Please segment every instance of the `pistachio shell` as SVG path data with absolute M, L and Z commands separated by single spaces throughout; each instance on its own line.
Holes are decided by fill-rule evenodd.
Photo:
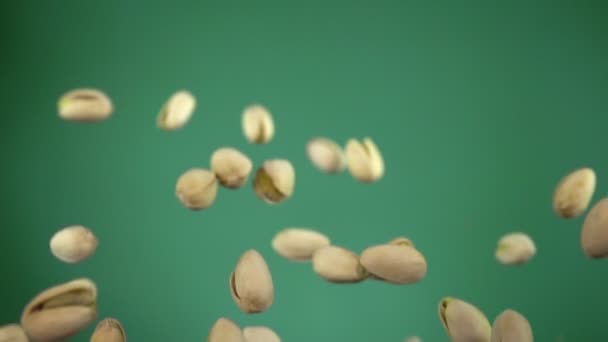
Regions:
M 83 278 L 52 287 L 40 293 L 28 303 L 24 309 L 21 319 L 21 325 L 28 336 L 33 340 L 41 342 L 67 339 L 84 329 L 96 319 L 97 315 L 96 299 L 97 291 L 95 284 L 91 281 Z
M 359 261 L 359 257 L 354 253 L 341 247 L 335 246 L 326 246 L 315 251 L 312 260 L 313 268 L 314 272 L 327 281 L 337 283 L 355 283 L 365 280 L 369 275 Z
M 536 255 L 536 248 L 532 239 L 527 235 L 523 233 L 511 233 L 506 235 L 505 235 L 499 240 L 495 254 L 497 260 L 501 263 L 507 265 L 518 265 L 526 263 Z
M 405 342 L 422 342 L 422 339 L 420 337 L 415 336 L 407 338 Z
M 494 322 L 492 330 L 491 342 L 533 342 L 533 335 L 531 326 L 527 319 L 519 313 L 513 310 L 507 309 L 498 316 Z
M 330 239 L 318 231 L 304 228 L 286 228 L 279 232 L 274 238 L 271 243 L 274 250 L 280 255 L 290 260 L 297 261 L 306 261 L 311 260 L 314 253 L 317 249 L 330 245 Z
M 0 342 L 28 342 L 28 339 L 24 331 L 19 324 L 9 324 L 8 325 L 0 326 Z
M 187 208 L 194 210 L 201 210 L 209 208 L 212 205 L 216 198 L 218 187 L 218 182 L 214 173 L 208 170 L 196 168 L 188 170 L 179 177 L 176 186 L 176 195 L 182 204 Z
M 211 169 L 215 174 L 221 185 L 227 188 L 234 189 L 241 187 L 247 180 L 252 168 L 252 162 L 247 156 L 235 148 L 229 147 L 224 147 L 216 150 L 211 157 Z
M 594 171 L 589 168 L 581 168 L 563 177 L 557 185 L 553 195 L 553 208 L 557 215 L 563 218 L 568 219 L 578 217 L 588 208 L 596 187 L 596 176 Z
M 80 225 L 66 227 L 55 233 L 50 242 L 50 247 L 52 254 L 60 260 L 67 263 L 78 263 L 90 257 L 96 250 L 98 243 L 97 239 L 90 229 Z
M 438 305 L 439 317 L 446 331 L 452 342 L 490 342 L 491 334 L 491 327 L 489 322 L 485 315 L 476 307 L 462 300 L 450 297 L 444 297 Z
M 69 91 L 62 96 L 58 103 L 58 110 L 60 118 L 68 121 L 91 122 L 96 122 L 104 120 L 110 117 L 113 111 L 113 105 L 110 99 L 105 93 L 100 90 L 88 88 L 82 88 Z
M 407 238 L 403 237 L 397 237 L 389 242 L 389 244 L 394 245 L 408 246 L 416 248 L 415 247 L 415 246 L 411 240 Z
M 348 167 L 352 177 L 362 182 L 368 183 L 375 182 L 382 178 L 384 174 L 384 161 L 380 151 L 374 142 L 369 138 L 365 138 L 362 143 L 354 139 L 351 139 L 347 142 L 345 151 Z
M 180 129 L 186 125 L 191 118 L 196 106 L 196 99 L 189 91 L 181 90 L 173 94 L 164 104 L 157 117 L 157 126 L 163 130 L 172 131 Z
M 326 173 L 333 174 L 341 172 L 346 167 L 346 160 L 342 148 L 336 143 L 328 138 L 320 137 L 316 137 L 309 141 L 306 147 L 308 157 L 314 166 L 321 171 Z
M 604 198 L 597 202 L 588 213 L 583 223 L 583 226 L 581 232 L 581 246 L 586 256 L 593 259 L 604 258 L 608 256 L 608 198 Z
M 245 252 L 240 258 L 233 273 L 230 278 L 230 288 L 233 300 L 242 311 L 250 314 L 263 312 L 270 308 L 274 301 L 274 289 L 272 277 L 269 269 L 263 257 L 258 251 L 252 249 Z
M 242 126 L 245 137 L 250 143 L 259 144 L 264 144 L 269 142 L 274 136 L 274 122 L 270 111 L 264 106 L 258 104 L 254 104 L 245 108 L 242 117 Z
M 292 196 L 295 186 L 295 171 L 292 165 L 288 160 L 280 159 L 272 159 L 264 162 L 263 166 L 257 170 L 253 184 L 256 195 L 265 202 L 271 204 L 275 204 L 283 201 Z
M 246 342 L 281 342 L 280 337 L 271 329 L 267 327 L 261 326 L 254 326 L 250 327 L 243 328 L 243 334 Z
M 217 320 L 212 327 L 209 334 L 207 338 L 207 342 L 245 342 L 243 335 L 240 328 L 232 321 L 226 318 L 221 317 Z
M 122 325 L 119 321 L 113 318 L 106 318 L 98 323 L 91 337 L 90 342 L 126 342 L 127 340 L 126 334 Z
M 399 284 L 410 284 L 418 282 L 426 276 L 427 270 L 427 264 L 423 255 L 416 249 L 408 245 L 390 244 L 380 245 L 370 247 L 363 251 L 360 258 L 361 265 L 370 273 L 376 277 L 390 283 Z

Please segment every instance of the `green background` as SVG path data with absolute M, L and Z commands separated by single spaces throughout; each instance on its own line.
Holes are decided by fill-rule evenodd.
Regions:
M 26 303 L 42 289 L 79 277 L 91 277 L 99 288 L 99 318 L 116 317 L 123 323 L 130 341 L 204 341 L 214 320 L 224 315 L 241 325 L 269 325 L 286 341 L 402 341 L 411 334 L 432 342 L 448 340 L 437 316 L 437 302 L 448 294 L 478 305 L 492 321 L 505 307 L 520 311 L 531 321 L 537 341 L 606 341 L 608 336 L 603 320 L 606 316 L 606 261 L 585 259 L 578 240 L 583 219 L 561 220 L 551 210 L 551 195 L 560 177 L 577 168 L 590 165 L 599 175 L 594 203 L 608 190 L 605 142 L 608 105 L 608 8 L 603 1 L 365 1 L 112 1 L 20 1 L 2 5 L 2 90 L 3 122 L 0 128 L 1 238 L 0 324 L 17 322 Z M 328 234 L 334 243 L 357 251 L 402 235 L 411 238 L 429 262 L 428 276 L 416 285 L 400 286 L 371 281 L 355 285 L 335 285 L 320 280 L 308 264 L 293 263 L 279 257 L 269 246 L 274 233 L 288 226 L 312 227 Z M 268 158 L 288 157 L 296 167 L 297 181 L 294 197 L 273 207 L 256 198 L 249 183 L 238 191 L 221 190 L 214 205 L 205 212 L 192 212 L 181 206 L 173 193 L 178 176 L 189 167 L 208 167 L 211 152 L 223 145 L 238 147 L 258 165 Z M 378 143 L 386 162 L 386 175 L 378 184 L 358 184 L 347 172 L 333 177 L 317 171 L 306 158 L 305 143 L 317 134 L 345 143 L 348 138 L 370 136 Z M 241 253 L 254 247 L 266 257 L 276 285 L 275 304 L 265 313 L 250 316 L 238 311 L 229 294 L 228 277 Z M 77 87 L 97 87 L 109 93 L 117 109 L 109 120 L 96 124 L 81 124 L 59 120 L 55 103 L 64 92 Z M 52 256 L 47 243 L 54 232 L 71 223 L 87 225 L 101 241 L 94 257 L 78 265 L 63 264 Z M 191 123 L 180 132 L 164 132 L 155 127 L 156 114 L 166 99 L 177 89 L 190 89 L 199 101 Z M 241 109 L 253 102 L 265 103 L 274 115 L 277 133 L 269 145 L 249 145 L 241 134 Z M 498 237 L 512 231 L 525 231 L 537 241 L 538 255 L 522 267 L 501 266 L 493 257 Z M 87 342 L 94 324 L 73 340 Z

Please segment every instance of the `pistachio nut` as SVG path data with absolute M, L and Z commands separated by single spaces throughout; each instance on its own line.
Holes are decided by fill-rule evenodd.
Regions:
M 269 142 L 273 137 L 275 128 L 274 127 L 274 122 L 271 113 L 265 106 L 258 104 L 252 104 L 245 108 L 242 115 L 242 127 L 245 137 L 250 143 L 259 144 L 264 144 Z
M 412 284 L 420 281 L 426 276 L 427 270 L 427 265 L 426 260 L 422 254 L 412 246 L 405 244 L 384 244 L 370 247 L 364 250 L 360 257 L 360 263 L 366 270 L 377 278 L 390 283 L 399 284 Z
M 80 225 L 76 225 L 63 228 L 54 234 L 50 241 L 50 248 L 53 255 L 60 260 L 67 263 L 78 263 L 90 257 L 95 251 L 98 244 L 98 240 L 90 229 Z
M 351 139 L 347 142 L 345 150 L 348 168 L 353 178 L 366 183 L 376 182 L 384 176 L 384 161 L 380 151 L 371 138 L 364 138 L 362 143 L 354 139 Z
M 341 172 L 346 167 L 346 161 L 342 147 L 330 139 L 322 137 L 315 137 L 309 141 L 306 147 L 308 157 L 314 166 L 321 171 L 326 173 L 333 174 Z
M 515 233 L 511 233 L 504 235 L 499 241 L 495 253 L 495 258 L 501 263 L 507 265 L 518 265 L 526 263 L 536 255 L 536 248 L 532 239 L 524 233 L 517 232 Z
M 408 338 L 404 341 L 407 342 L 422 342 L 422 339 L 420 337 L 416 336 L 413 336 Z
M 250 327 L 244 327 L 243 332 L 245 342 L 281 342 L 280 337 L 271 329 L 267 327 L 261 326 L 252 326 Z
M 288 160 L 282 159 L 275 159 L 265 161 L 262 166 L 257 171 L 253 183 L 254 191 L 258 197 L 267 203 L 271 204 L 275 204 L 285 200 L 292 196 L 295 186 L 295 171 L 292 165 Z
M 243 335 L 240 328 L 232 321 L 226 318 L 221 317 L 213 325 L 207 338 L 207 342 L 245 342 Z
M 500 314 L 493 323 L 492 329 L 491 342 L 533 342 L 533 336 L 532 329 L 528 320 L 521 314 L 511 309 L 507 309 Z
M 314 253 L 317 249 L 330 245 L 330 241 L 328 237 L 317 231 L 305 228 L 286 228 L 276 234 L 271 243 L 273 249 L 280 255 L 290 260 L 297 261 L 307 261 L 311 260 Z
M 485 315 L 477 308 L 471 304 L 459 299 L 451 297 L 444 297 L 440 302 L 438 306 L 439 316 L 440 320 L 452 342 L 490 342 L 491 334 L 491 326 Z
M 68 121 L 91 122 L 95 122 L 104 120 L 110 117 L 113 111 L 113 105 L 110 99 L 105 93 L 100 90 L 87 88 L 70 90 L 62 96 L 58 102 L 58 111 L 60 118 Z
M 247 180 L 252 168 L 252 162 L 247 156 L 235 148 L 229 147 L 218 148 L 212 155 L 210 163 L 211 165 L 211 170 L 215 173 L 220 184 L 227 188 L 234 189 L 241 187 Z
M 556 188 L 553 195 L 553 208 L 556 214 L 560 217 L 567 219 L 578 217 L 588 208 L 595 190 L 596 184 L 596 176 L 594 171 L 590 168 L 582 168 L 572 172 L 561 179 Z
M 230 289 L 233 300 L 242 311 L 250 314 L 263 312 L 270 308 L 274 301 L 274 288 L 271 274 L 267 264 L 263 257 L 258 251 L 252 249 L 245 252 L 240 258 L 233 272 L 230 277 Z
M 390 241 L 389 244 L 393 245 L 408 246 L 416 248 L 415 247 L 415 246 L 411 240 L 407 238 L 403 237 L 397 237 Z
M 117 319 L 111 318 L 106 318 L 98 323 L 91 337 L 90 342 L 126 342 L 127 340 L 126 334 L 122 325 Z
M 596 203 L 586 215 L 581 232 L 581 246 L 584 253 L 588 258 L 596 259 L 608 257 L 608 198 L 604 198 Z
M 181 90 L 173 94 L 165 103 L 157 116 L 157 126 L 163 130 L 172 131 L 177 130 L 185 126 L 189 121 L 196 107 L 196 99 L 189 91 Z
M 317 249 L 313 255 L 312 262 L 314 272 L 327 281 L 337 283 L 353 283 L 360 282 L 368 278 L 369 274 L 361 264 L 359 260 L 359 256 L 353 252 L 341 247 L 335 246 L 328 246 Z
M 62 340 L 71 337 L 84 329 L 97 318 L 97 290 L 95 284 L 89 279 L 81 278 L 59 285 L 50 288 L 40 293 L 27 304 L 21 316 L 21 325 L 30 339 L 40 342 Z
M 16 324 L 7 324 L 9 325 L 0 326 L 0 342 L 28 342 L 28 338 L 23 330 L 20 325 Z
M 214 173 L 206 169 L 192 168 L 183 173 L 178 179 L 176 186 L 176 195 L 182 204 L 187 208 L 194 210 L 199 210 L 206 209 L 212 205 L 216 198 L 218 187 L 218 182 Z

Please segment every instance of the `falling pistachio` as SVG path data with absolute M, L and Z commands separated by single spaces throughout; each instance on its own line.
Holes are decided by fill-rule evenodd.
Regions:
M 292 165 L 288 160 L 280 159 L 266 160 L 257 171 L 253 183 L 254 190 L 257 196 L 268 204 L 276 204 L 285 200 L 292 196 L 295 186 L 295 171 Z
M 336 246 L 326 246 L 315 251 L 312 259 L 313 269 L 319 276 L 327 281 L 337 283 L 355 283 L 360 282 L 368 278 L 369 274 L 361 264 L 359 260 L 359 256 L 352 252 L 344 248 Z
M 60 260 L 67 263 L 78 263 L 90 257 L 95 251 L 98 244 L 98 240 L 90 229 L 80 225 L 66 227 L 55 233 L 50 241 L 50 247 L 52 254 Z
M 594 171 L 590 168 L 581 168 L 576 170 L 562 178 L 556 187 L 553 196 L 553 208 L 557 215 L 563 218 L 568 219 L 578 217 L 588 208 L 596 187 L 596 176 Z
M 354 139 L 351 139 L 347 142 L 345 150 L 348 167 L 353 178 L 365 183 L 370 183 L 375 182 L 382 178 L 384 174 L 384 161 L 380 151 L 374 142 L 369 138 L 364 138 L 362 143 Z
M 188 170 L 179 177 L 176 186 L 176 195 L 182 204 L 187 208 L 194 210 L 199 210 L 206 209 L 212 205 L 216 198 L 218 187 L 218 182 L 214 173 L 208 170 L 196 168 Z
M 370 273 L 376 277 L 390 283 L 399 284 L 412 284 L 420 281 L 426 276 L 427 270 L 427 265 L 426 260 L 420 252 L 403 240 L 399 240 L 397 243 L 380 245 L 370 247 L 363 251 L 360 258 L 361 265 Z
M 491 334 L 491 326 L 485 315 L 476 307 L 462 300 L 451 297 L 444 297 L 440 302 L 438 306 L 439 316 L 440 320 L 452 342 L 490 342 Z
M 167 101 L 161 109 L 157 117 L 157 126 L 163 130 L 174 131 L 182 128 L 189 122 L 196 106 L 196 99 L 189 91 L 181 90 L 173 94 Z
M 17 324 L 7 324 L 9 325 L 0 326 L 0 342 L 28 342 L 28 338 L 25 333 L 21 326 Z
M 229 147 L 224 147 L 216 150 L 211 157 L 211 168 L 221 185 L 227 188 L 236 189 L 242 186 L 247 180 L 252 168 L 252 162 L 247 156 L 235 148 Z
M 250 143 L 259 144 L 266 144 L 274 137 L 274 122 L 271 113 L 264 105 L 254 104 L 246 107 L 243 112 L 242 117 L 242 127 L 245 137 Z
M 317 231 L 311 229 L 301 228 L 286 228 L 279 232 L 273 239 L 271 244 L 273 249 L 280 255 L 290 260 L 297 261 L 306 261 L 311 260 L 314 253 L 317 249 L 330 245 L 330 241 L 328 237 Z
M 494 322 L 492 329 L 491 342 L 533 342 L 533 335 L 531 326 L 527 319 L 519 313 L 511 309 L 507 309 L 498 316 Z
M 106 318 L 98 323 L 91 337 L 90 342 L 126 342 L 127 340 L 126 334 L 122 325 L 117 319 L 111 318 Z
M 317 137 L 310 140 L 306 146 L 306 149 L 308 157 L 314 166 L 321 171 L 326 173 L 333 174 L 341 172 L 346 167 L 346 162 L 343 150 L 338 144 L 327 138 L 321 137 Z
M 422 342 L 422 339 L 421 338 L 416 336 L 413 336 L 408 338 L 404 341 L 407 342 Z
M 243 335 L 240 328 L 232 321 L 226 318 L 220 317 L 214 324 L 211 328 L 209 334 L 207 338 L 207 342 L 245 342 Z
M 100 90 L 88 88 L 70 90 L 62 96 L 58 102 L 58 110 L 60 118 L 68 121 L 89 122 L 95 122 L 102 121 L 110 117 L 113 111 L 113 105 L 111 100 L 105 93 Z
M 608 198 L 603 198 L 594 205 L 588 213 L 583 223 L 583 226 L 581 232 L 581 246 L 584 253 L 588 258 L 595 259 L 608 257 Z
M 499 241 L 495 253 L 496 259 L 501 263 L 507 265 L 518 265 L 526 263 L 536 254 L 536 248 L 532 239 L 527 234 L 517 232 L 504 235 Z
M 246 342 L 281 342 L 280 337 L 271 329 L 267 327 L 261 326 L 253 326 L 249 327 L 245 327 L 243 330 L 243 334 Z
M 230 277 L 230 289 L 233 300 L 242 311 L 249 314 L 258 313 L 268 310 L 274 302 L 274 288 L 271 274 L 267 264 L 263 257 L 258 251 L 252 249 L 245 252 L 240 258 L 233 272 Z

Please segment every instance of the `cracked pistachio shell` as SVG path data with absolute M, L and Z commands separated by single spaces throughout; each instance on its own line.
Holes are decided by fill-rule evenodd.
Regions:
M 8 325 L 0 326 L 0 342 L 28 342 L 28 339 L 24 331 L 19 324 L 9 324 Z
M 196 106 L 196 99 L 189 91 L 181 90 L 173 94 L 166 102 L 161 109 L 157 117 L 157 126 L 163 130 L 172 131 L 177 130 L 185 126 L 191 118 Z
M 258 197 L 267 203 L 274 204 L 281 202 L 292 196 L 295 186 L 295 171 L 292 165 L 288 160 L 282 159 L 274 159 L 265 161 L 262 166 L 257 171 L 253 183 L 254 191 Z
M 405 342 L 422 342 L 422 339 L 420 337 L 414 336 L 412 337 L 410 337 L 405 340 Z
M 274 127 L 274 122 L 270 111 L 264 106 L 257 104 L 253 104 L 245 108 L 242 115 L 242 127 L 245 138 L 251 143 L 258 144 L 264 144 L 269 142 L 273 137 L 275 128 Z
M 126 342 L 127 340 L 126 334 L 122 325 L 119 321 L 113 318 L 106 318 L 98 323 L 91 337 L 90 342 Z
M 321 171 L 326 173 L 333 174 L 341 172 L 346 167 L 346 161 L 342 147 L 330 139 L 322 137 L 316 137 L 309 141 L 306 147 L 308 157 L 314 166 Z
M 96 303 L 97 291 L 95 284 L 91 280 L 82 278 L 52 287 L 40 293 L 27 304 L 22 314 L 21 325 L 30 339 L 41 342 L 62 340 L 71 337 L 84 329 L 97 318 L 97 307 Z
M 194 210 L 201 210 L 206 209 L 212 205 L 216 198 L 218 187 L 218 182 L 214 173 L 205 169 L 193 168 L 182 174 L 178 179 L 176 186 L 176 196 L 185 207 Z
M 369 274 L 361 264 L 358 255 L 344 248 L 336 246 L 328 246 L 317 249 L 313 255 L 312 262 L 314 272 L 327 281 L 337 283 L 353 283 L 360 282 L 368 278 Z
M 98 243 L 97 239 L 90 229 L 80 225 L 78 225 L 65 227 L 54 234 L 50 241 L 50 248 L 53 255 L 60 260 L 67 263 L 78 263 L 90 257 L 96 250 Z
M 536 255 L 536 248 L 532 239 L 527 235 L 523 233 L 511 233 L 504 235 L 499 241 L 495 253 L 496 259 L 501 263 L 507 265 L 520 265 L 526 263 Z
M 314 252 L 320 248 L 330 245 L 330 239 L 322 233 L 311 229 L 301 228 L 286 228 L 276 234 L 271 243 L 273 249 L 281 256 L 290 260 L 297 261 L 308 261 L 312 259 Z
M 280 337 L 271 329 L 267 327 L 261 326 L 250 326 L 252 327 L 247 327 L 243 329 L 243 334 L 246 342 L 281 342 Z
M 364 250 L 360 257 L 361 265 L 370 273 L 377 278 L 393 284 L 412 284 L 420 281 L 426 276 L 427 270 L 427 264 L 423 255 L 412 246 L 405 244 L 385 244 L 370 247 Z
M 438 306 L 439 316 L 440 320 L 452 342 L 490 342 L 491 334 L 491 326 L 485 315 L 477 308 L 469 303 L 459 299 L 450 297 L 444 297 L 440 302 Z
M 576 170 L 562 178 L 556 187 L 553 196 L 553 208 L 556 214 L 560 217 L 567 219 L 578 217 L 588 208 L 596 187 L 596 176 L 594 171 L 588 167 Z
M 366 183 L 376 182 L 382 178 L 384 174 L 384 162 L 380 151 L 374 142 L 369 138 L 364 138 L 362 143 L 354 139 L 351 139 L 347 142 L 345 150 L 348 168 L 353 178 Z
M 507 309 L 500 314 L 493 323 L 492 331 L 491 342 L 533 342 L 533 335 L 531 326 L 527 319 L 519 313 L 511 309 Z
M 240 328 L 232 321 L 226 318 L 221 317 L 213 325 L 207 338 L 207 342 L 245 342 L 243 335 Z
M 274 301 L 274 288 L 271 273 L 266 262 L 263 257 L 258 251 L 252 249 L 245 252 L 240 258 L 230 278 L 230 288 L 232 297 L 237 305 L 243 312 L 251 314 L 263 312 L 270 308 Z
M 585 218 L 581 232 L 581 246 L 584 253 L 588 258 L 596 259 L 608 257 L 608 198 L 604 198 L 597 202 L 590 210 Z
M 210 163 L 212 171 L 215 173 L 220 184 L 227 188 L 236 189 L 242 186 L 247 180 L 253 166 L 251 160 L 244 154 L 235 148 L 229 147 L 223 147 L 218 149 L 212 154 Z
M 95 122 L 104 120 L 110 117 L 113 111 L 113 105 L 109 97 L 103 92 L 96 89 L 84 88 L 72 90 L 64 94 L 58 101 L 58 111 L 60 118 L 68 121 L 91 122 Z

